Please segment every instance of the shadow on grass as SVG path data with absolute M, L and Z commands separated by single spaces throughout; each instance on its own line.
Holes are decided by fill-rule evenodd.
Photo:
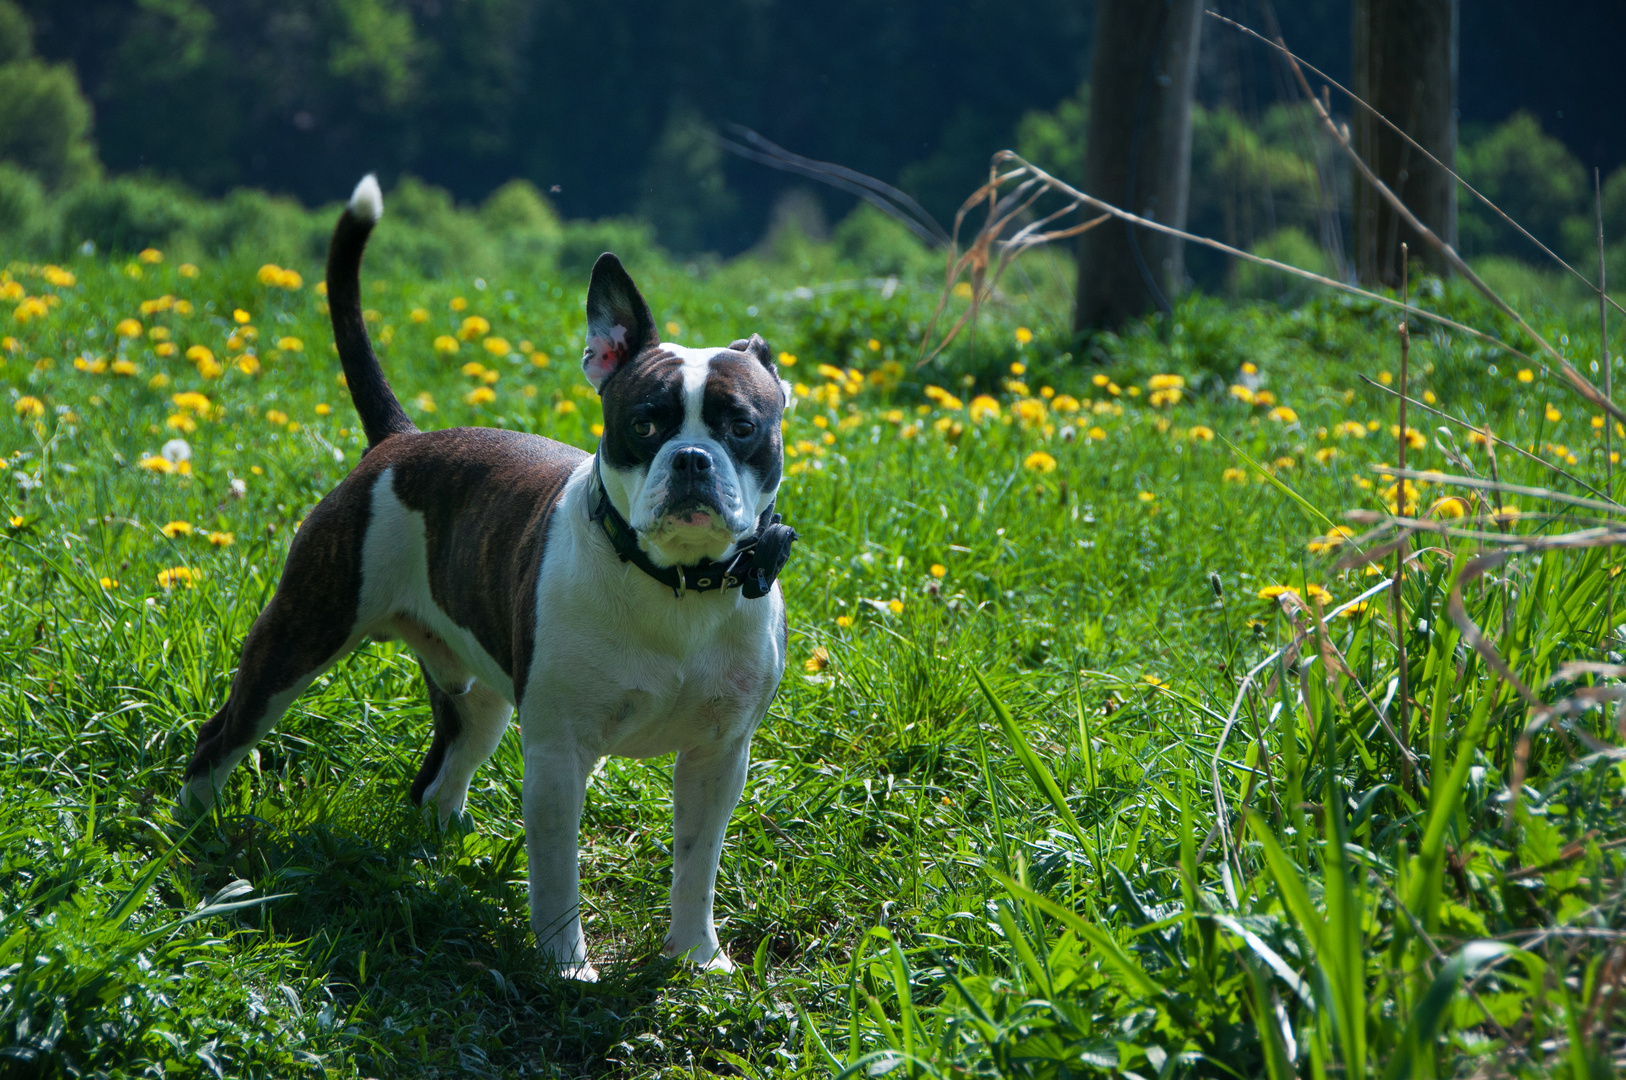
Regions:
M 460 827 L 441 828 L 411 807 L 375 807 L 357 820 L 322 819 L 289 830 L 266 818 L 246 814 L 215 817 L 188 842 L 192 892 L 203 897 L 237 879 L 250 880 L 261 894 L 286 893 L 284 898 L 239 916 L 239 925 L 288 950 L 296 973 L 329 1002 L 333 1047 L 380 1071 L 446 1068 L 478 1075 L 590 1075 L 652 1056 L 729 1069 L 706 1052 L 717 1018 L 671 1037 L 673 1010 L 686 1013 L 710 987 L 679 962 L 659 956 L 659 938 L 651 937 L 665 912 L 643 912 L 649 896 L 631 896 L 627 925 L 645 914 L 643 936 L 595 940 L 601 981 L 590 984 L 561 978 L 540 961 L 528 924 L 522 836 L 490 835 Z M 684 1046 L 688 1032 L 700 1035 L 700 1044 Z

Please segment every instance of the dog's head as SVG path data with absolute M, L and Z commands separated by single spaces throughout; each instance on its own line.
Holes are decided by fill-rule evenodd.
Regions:
M 721 558 L 738 542 L 754 534 L 758 518 L 775 497 L 783 470 L 781 421 L 790 390 L 778 376 L 768 345 L 757 334 L 724 347 L 692 348 L 659 342 L 651 311 L 617 257 L 606 252 L 594 266 L 586 304 L 587 338 L 582 362 L 585 375 L 602 397 L 604 428 L 598 453 L 600 475 L 611 503 L 639 535 L 641 545 L 656 565 L 684 565 Z

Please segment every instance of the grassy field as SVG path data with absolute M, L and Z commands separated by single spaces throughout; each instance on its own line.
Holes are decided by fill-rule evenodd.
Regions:
M 798 388 L 781 510 L 803 536 L 784 577 L 793 664 L 762 732 L 718 878 L 720 933 L 740 972 L 704 978 L 658 958 L 669 875 L 669 762 L 609 761 L 590 785 L 583 832 L 584 920 L 601 983 L 559 982 L 535 963 L 526 917 L 517 733 L 475 780 L 467 829 L 440 830 L 404 797 L 431 730 L 414 659 L 395 644 L 369 645 L 319 681 L 230 782 L 218 813 L 186 834 L 169 812 L 196 729 L 224 699 L 240 639 L 274 586 L 290 535 L 365 446 L 338 375 L 314 268 L 179 260 L 150 254 L 8 269 L 0 446 L 8 460 L 0 576 L 0 1072 L 46 1076 L 551 1076 L 555 1075 L 1244 1076 L 1606 1075 L 1622 1056 L 1624 762 L 1608 708 L 1553 715 L 1522 745 L 1537 712 L 1460 637 L 1445 602 L 1477 541 L 1429 534 L 1403 588 L 1410 710 L 1402 717 L 1388 592 L 1322 623 L 1319 616 L 1384 584 L 1392 566 L 1338 569 L 1345 508 L 1383 511 L 1386 482 L 1367 467 L 1395 460 L 1395 317 L 1363 300 L 1322 299 L 1291 312 L 1195 298 L 1075 357 L 1046 312 L 1060 293 L 1005 296 L 939 366 L 913 363 L 941 282 L 873 280 L 829 262 L 630 267 L 671 341 L 718 344 L 759 329 Z M 599 406 L 577 370 L 585 278 L 558 273 L 506 280 L 366 278 L 371 328 L 396 391 L 421 426 L 500 425 L 592 447 Z M 1568 660 L 1614 661 L 1611 548 L 1523 553 L 1463 588 L 1466 610 L 1544 701 L 1620 682 L 1616 669 L 1556 672 Z M 1603 488 L 1602 426 L 1541 367 L 1461 337 L 1418 332 L 1410 390 Z M 1580 524 L 1534 496 L 1478 497 L 1430 485 L 1415 504 L 1431 521 L 1538 537 Z M 1491 476 L 1485 446 L 1413 408 L 1413 464 Z M 1598 354 L 1596 323 L 1539 306 L 1530 316 L 1584 370 Z M 1490 332 L 1512 334 L 1481 302 L 1432 282 L 1422 302 Z M 1503 446 L 1494 460 L 1500 481 L 1587 492 Z

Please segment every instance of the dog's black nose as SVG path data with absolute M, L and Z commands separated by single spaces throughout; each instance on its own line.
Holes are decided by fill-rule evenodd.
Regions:
M 703 448 L 690 446 L 680 449 L 674 453 L 670 467 L 672 472 L 693 478 L 709 472 L 714 467 L 710 456 Z

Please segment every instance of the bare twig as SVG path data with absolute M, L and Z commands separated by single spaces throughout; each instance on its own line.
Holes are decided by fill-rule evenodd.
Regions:
M 994 206 L 992 190 L 1025 176 L 1076 204 L 1146 229 L 1177 237 L 1250 263 L 1267 267 L 1347 294 L 1359 296 L 1376 304 L 1402 309 L 1410 315 L 1454 330 L 1543 369 L 1546 365 L 1500 338 L 1431 311 L 1402 304 L 1399 300 L 1181 230 L 1134 214 L 1084 192 L 1026 161 L 1013 151 L 1003 150 L 994 155 L 992 164 L 995 171 L 1001 164 L 1014 163 L 1018 166 L 1003 174 L 994 173 L 989 183 L 968 199 L 957 215 L 954 235 L 957 239 L 962 218 L 980 202 Z M 945 347 L 930 348 L 931 331 L 961 273 L 971 272 L 974 299 L 980 294 L 988 260 L 988 249 L 998 238 L 986 224 L 964 256 L 956 259 L 952 245 L 944 291 L 922 343 L 922 365 Z M 1044 235 L 1052 239 L 1073 235 L 1099 224 L 1104 218 L 1098 217 L 1076 227 Z M 1023 241 L 1022 250 L 1048 241 L 1036 236 Z M 1017 190 L 1026 195 L 1026 182 Z

